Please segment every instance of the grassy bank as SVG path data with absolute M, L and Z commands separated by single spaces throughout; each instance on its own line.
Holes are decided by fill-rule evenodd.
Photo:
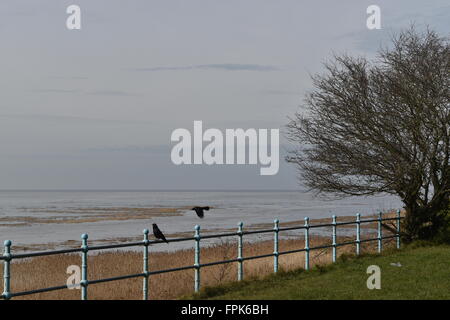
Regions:
M 310 271 L 296 270 L 273 275 L 261 280 L 251 280 L 203 289 L 200 293 L 187 298 L 203 299 L 359 299 L 450 299 L 450 246 L 433 246 L 415 247 L 411 246 L 400 251 L 390 250 L 381 256 L 366 254 L 358 258 L 342 256 L 336 264 L 323 266 L 316 266 Z M 369 265 L 378 265 L 381 269 L 381 290 L 368 290 L 366 283 L 369 276 L 366 272 Z

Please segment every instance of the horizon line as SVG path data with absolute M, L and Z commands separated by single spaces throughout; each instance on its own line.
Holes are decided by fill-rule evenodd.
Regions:
M 105 189 L 96 188 L 92 189 L 0 189 L 0 192 L 240 192 L 244 191 L 251 192 L 302 192 L 307 190 L 299 189 Z

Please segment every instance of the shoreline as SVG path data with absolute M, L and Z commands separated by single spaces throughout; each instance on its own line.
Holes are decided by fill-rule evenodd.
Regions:
M 130 240 L 135 241 L 143 238 L 142 229 L 151 229 L 152 223 L 156 223 L 167 237 L 177 237 L 181 235 L 193 235 L 195 225 L 200 225 L 202 234 L 215 233 L 237 229 L 237 223 L 242 221 L 245 229 L 262 226 L 272 228 L 274 219 L 279 219 L 281 224 L 295 222 L 300 225 L 304 224 L 303 218 L 308 216 L 311 220 L 330 219 L 333 214 L 339 217 L 352 216 L 358 212 L 365 216 L 381 211 L 386 212 L 399 206 L 398 199 L 391 196 L 384 196 L 327 200 L 316 197 L 312 194 L 293 192 L 196 192 L 113 192 L 91 192 L 82 191 L 74 193 L 64 192 L 25 192 L 0 193 L 0 241 L 11 240 L 14 248 L 20 248 L 27 251 L 34 250 L 62 249 L 66 247 L 77 247 L 81 245 L 80 234 L 89 234 L 89 244 L 120 243 Z M 207 205 L 213 208 L 205 214 L 205 218 L 200 220 L 190 208 L 199 205 Z M 181 249 L 181 243 L 172 243 L 170 249 Z M 255 235 L 255 240 L 261 240 Z
M 81 241 L 69 239 L 62 242 L 50 243 L 38 243 L 27 246 L 13 245 L 12 249 L 14 253 L 36 252 L 64 249 L 80 248 Z M 89 245 L 98 245 L 121 244 L 129 242 L 137 242 L 144 239 L 141 235 L 132 237 L 120 237 L 90 240 Z M 360 227 L 362 236 L 368 236 L 376 233 L 377 225 L 376 221 L 371 223 L 363 223 Z M 159 246 L 150 247 L 148 251 L 155 252 L 175 252 L 179 250 L 188 249 L 194 245 L 192 244 L 186 248 L 174 247 L 164 248 L 162 244 L 156 244 Z M 215 229 L 202 230 L 202 235 L 207 235 L 236 232 L 235 228 L 219 228 Z M 302 230 L 295 230 L 291 232 L 280 232 L 280 239 L 285 240 L 301 237 L 303 233 Z M 273 224 L 267 223 L 259 223 L 244 227 L 246 231 L 252 231 L 260 229 L 269 229 L 273 228 Z M 167 239 L 190 237 L 194 237 L 194 231 L 190 232 L 181 232 L 166 234 Z M 279 228 L 298 226 L 304 226 L 304 220 L 294 220 L 286 222 L 280 222 Z M 331 235 L 331 227 L 323 227 L 310 234 L 325 238 L 327 233 Z M 344 235 L 348 235 L 355 231 L 355 224 L 338 226 L 338 231 L 345 231 Z M 327 224 L 331 222 L 331 218 L 310 219 L 310 225 Z M 245 239 L 250 243 L 268 241 L 264 238 L 270 238 L 274 235 L 269 232 L 261 237 L 250 240 Z M 355 217 L 349 216 L 336 217 L 337 222 L 350 222 L 355 221 Z M 205 247 L 213 246 L 220 242 L 221 237 L 217 239 L 211 239 L 202 245 Z M 374 215 L 361 216 L 361 220 L 378 218 L 375 214 Z M 386 212 L 383 217 L 395 217 L 395 212 Z M 142 247 L 135 247 L 122 251 L 139 251 Z M 150 232 L 150 239 L 153 240 L 153 236 Z M 230 239 L 235 237 L 226 237 Z
M 12 249 L 14 253 L 19 253 L 38 251 L 46 251 L 60 249 L 80 248 L 81 240 L 70 239 L 60 242 L 37 243 L 25 246 L 17 245 L 16 247 L 13 243 Z M 90 245 L 122 244 L 122 243 L 139 241 L 143 239 L 141 235 L 132 237 L 115 237 L 91 240 L 89 241 Z M 206 235 L 235 232 L 237 228 L 217 228 L 202 230 L 202 235 Z M 273 223 L 256 223 L 245 227 L 244 231 L 249 231 L 261 229 L 269 229 L 273 228 Z M 367 235 L 376 231 L 377 226 L 375 222 L 373 223 L 365 223 L 361 224 L 361 235 Z M 187 231 L 185 232 L 167 233 L 165 238 L 177 238 L 194 236 L 194 231 L 191 232 Z M 280 222 L 280 228 L 285 227 L 300 226 L 304 226 L 304 220 L 292 220 L 294 221 Z M 297 230 L 289 233 L 280 232 L 280 238 L 283 239 L 297 238 L 302 232 L 302 230 Z M 331 218 L 310 219 L 310 225 L 326 224 L 331 222 Z M 337 218 L 337 222 L 348 222 L 355 221 L 355 216 L 341 216 Z M 331 227 L 324 227 L 317 231 L 314 235 L 321 235 L 322 233 L 331 234 Z M 337 227 L 340 231 L 345 230 L 351 231 L 355 229 L 355 225 L 345 225 Z M 166 212 L 178 214 L 178 208 L 164 208 Z M 367 215 L 361 216 L 361 220 L 377 218 L 377 215 Z M 154 215 L 157 208 L 139 208 L 146 212 L 152 212 Z M 395 217 L 395 212 L 386 212 L 383 217 Z M 169 250 L 159 250 L 157 249 L 152 252 L 166 252 Z M 149 219 L 145 215 L 141 215 L 139 219 Z M 265 241 L 261 238 L 249 242 Z M 210 241 L 209 246 L 216 244 L 218 242 Z M 183 249 L 181 248 L 174 248 L 171 252 Z M 113 221 L 116 217 L 113 215 L 110 220 Z M 150 234 L 150 240 L 154 236 Z M 133 220 L 132 218 L 122 220 Z M 272 233 L 268 234 L 272 237 Z M 130 251 L 138 251 L 138 249 Z M 134 208 L 127 208 L 131 210 Z

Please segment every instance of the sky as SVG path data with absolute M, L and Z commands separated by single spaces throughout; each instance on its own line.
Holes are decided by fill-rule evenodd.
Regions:
M 322 64 L 335 52 L 372 57 L 381 45 L 388 45 L 391 35 L 414 22 L 420 29 L 427 25 L 442 34 L 449 36 L 450 6 L 447 0 L 425 1 L 412 0 L 380 1 L 351 0 L 341 1 L 259 0 L 231 1 L 193 0 L 187 1 L 163 0 L 69 0 L 2 0 L 0 8 L 0 189 L 273 189 L 280 190 L 303 188 L 295 168 L 283 160 L 284 151 L 291 148 L 282 135 L 289 117 L 302 108 L 304 94 L 312 89 L 310 75 L 323 72 Z M 194 120 L 202 120 L 204 128 L 232 129 L 236 128 L 279 129 L 281 134 L 279 174 L 261 177 L 258 165 L 174 165 L 169 157 L 172 148 L 171 133 L 178 128 L 193 130 Z M 66 8 L 73 3 L 81 7 L 81 30 L 68 30 L 66 26 Z M 367 7 L 374 4 L 381 8 L 381 30 L 370 30 L 366 27 Z

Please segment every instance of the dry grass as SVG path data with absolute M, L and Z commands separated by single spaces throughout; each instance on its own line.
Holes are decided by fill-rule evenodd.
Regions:
M 40 257 L 24 260 L 13 261 L 11 265 L 11 283 L 13 292 L 35 289 L 65 284 L 69 275 L 66 272 L 68 265 L 80 265 L 80 254 L 63 255 Z M 106 252 L 90 256 L 88 262 L 88 277 L 90 280 L 142 272 L 142 254 L 138 252 L 117 252 Z M 193 292 L 194 269 L 151 276 L 149 281 L 150 299 L 173 299 Z M 138 278 L 92 285 L 88 289 L 88 299 L 141 299 L 143 278 Z M 150 271 L 184 266 L 193 264 L 193 249 L 164 253 L 150 253 Z M 235 262 L 228 264 L 201 268 L 201 286 L 210 286 L 237 280 L 237 267 Z M 237 251 L 236 241 L 222 243 L 212 247 L 202 248 L 201 253 L 201 263 L 230 259 L 236 257 Z M 268 258 L 244 261 L 244 278 L 257 278 L 273 273 L 273 257 Z M 14 299 L 80 299 L 80 290 L 75 289 L 70 290 L 64 290 L 19 297 Z M 302 268 L 304 264 L 304 252 L 279 256 L 280 269 L 287 270 Z M 244 256 L 267 254 L 273 252 L 273 241 L 263 241 L 261 242 L 244 244 Z M 319 265 L 331 263 L 331 249 L 311 251 L 310 257 L 311 265 Z M 303 238 L 301 234 L 298 239 L 280 241 L 280 251 L 299 249 L 304 247 Z M 311 246 L 317 246 L 331 243 L 330 239 L 316 236 L 311 236 Z M 338 248 L 338 255 L 354 253 L 355 248 L 354 244 Z M 371 252 L 375 251 L 376 242 L 362 244 L 362 252 Z M 348 238 L 340 237 L 338 242 L 349 241 Z M 392 244 L 391 240 L 385 242 L 386 247 Z

